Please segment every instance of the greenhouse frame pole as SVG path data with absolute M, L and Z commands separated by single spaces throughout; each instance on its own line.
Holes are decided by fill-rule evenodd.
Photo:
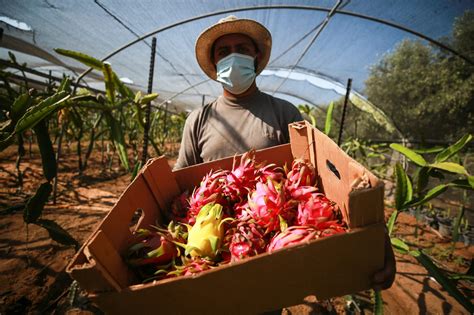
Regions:
M 143 142 L 142 157 L 141 162 L 142 166 L 146 164 L 147 158 L 147 151 L 149 136 L 150 125 L 151 107 L 151 102 L 146 103 L 146 113 L 145 118 L 144 135 Z M 151 52 L 150 61 L 149 78 L 148 83 L 148 89 L 147 93 L 150 94 L 152 93 L 153 85 L 154 68 L 155 62 L 156 40 L 156 37 L 153 37 L 152 40 Z
M 349 97 L 351 90 L 352 82 L 352 78 L 349 78 L 347 84 L 345 99 L 344 101 L 342 115 L 341 120 L 339 133 L 338 138 L 337 145 L 340 146 L 341 142 L 344 124 L 345 117 L 346 113 L 347 104 L 348 104 Z

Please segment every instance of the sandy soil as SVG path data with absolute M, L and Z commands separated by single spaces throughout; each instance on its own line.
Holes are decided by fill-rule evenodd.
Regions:
M 23 188 L 19 191 L 15 166 L 16 151 L 10 148 L 0 154 L 0 314 L 102 314 L 101 310 L 87 299 L 86 293 L 76 286 L 65 272 L 65 268 L 75 253 L 75 248 L 61 245 L 51 240 L 44 229 L 31 224 L 27 227 L 23 220 L 22 206 L 27 197 L 31 196 L 42 181 L 42 171 L 38 152 L 33 151 L 31 157 L 27 154 L 20 165 L 24 178 Z M 116 161 L 112 164 L 114 168 L 109 169 L 99 152 L 89 162 L 89 166 L 82 175 L 77 175 L 77 160 L 72 152 L 66 151 L 66 155 L 60 160 L 57 204 L 49 202 L 43 211 L 43 218 L 53 220 L 65 228 L 81 245 L 98 225 L 130 182 L 130 175 L 119 170 Z M 462 306 L 441 288 L 437 282 L 428 276 L 426 271 L 413 257 L 397 254 L 397 276 L 393 287 L 383 292 L 385 314 L 469 314 Z M 459 242 L 452 247 L 452 242 L 441 237 L 438 233 L 409 215 L 401 213 L 395 234 L 426 249 L 445 270 L 463 273 L 469 268 L 470 261 L 473 257 L 474 249 Z M 349 303 L 347 298 L 341 297 L 318 303 L 313 295 L 308 297 L 299 305 L 288 307 L 271 314 L 342 314 L 349 313 L 368 314 L 372 313 L 371 297 L 367 291 L 352 295 L 353 304 Z M 458 287 L 473 300 L 473 284 L 468 282 L 459 282 Z M 391 211 L 388 207 L 386 212 L 387 218 Z M 351 311 L 344 310 L 349 304 Z

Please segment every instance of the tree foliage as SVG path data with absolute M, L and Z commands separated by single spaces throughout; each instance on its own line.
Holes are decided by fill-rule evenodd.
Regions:
M 372 67 L 370 75 L 366 83 L 366 93 L 370 101 L 378 106 L 392 118 L 398 128 L 404 133 L 405 137 L 412 139 L 428 139 L 451 140 L 464 134 L 473 132 L 474 120 L 474 67 L 467 62 L 432 46 L 426 45 L 422 41 L 406 40 L 398 45 L 394 52 L 386 55 L 379 63 Z M 443 40 L 456 50 L 473 59 L 474 55 L 474 12 L 468 11 L 454 22 L 452 38 Z

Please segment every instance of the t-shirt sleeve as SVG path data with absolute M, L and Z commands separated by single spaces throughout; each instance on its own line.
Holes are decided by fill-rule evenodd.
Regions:
M 284 106 L 282 106 L 283 112 L 281 126 L 284 138 L 286 144 L 290 141 L 289 136 L 288 124 L 299 121 L 303 121 L 303 118 L 297 107 L 296 107 L 292 104 L 286 101 Z
M 198 147 L 198 133 L 197 122 L 199 114 L 196 110 L 190 114 L 186 120 L 184 127 L 178 158 L 176 163 L 174 167 L 175 170 L 185 167 L 201 163 L 203 162 Z

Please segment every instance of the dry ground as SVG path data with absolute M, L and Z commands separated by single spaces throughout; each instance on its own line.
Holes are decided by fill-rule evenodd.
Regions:
M 32 195 L 42 179 L 40 161 L 38 152 L 33 151 L 32 156 L 27 153 L 21 165 L 21 169 L 24 174 L 24 188 L 19 192 L 16 177 L 15 162 L 16 154 L 12 147 L 0 154 L 0 314 L 101 314 L 101 311 L 86 298 L 85 293 L 75 286 L 71 285 L 72 281 L 64 271 L 75 252 L 74 248 L 61 245 L 51 240 L 45 230 L 34 225 L 26 226 L 23 221 L 22 210 L 10 207 L 23 204 L 26 198 Z M 102 157 L 98 151 L 93 157 L 83 175 L 77 175 L 77 161 L 74 154 L 66 150 L 66 155 L 60 160 L 58 194 L 56 205 L 49 201 L 43 212 L 44 218 L 53 220 L 69 231 L 80 243 L 84 242 L 101 221 L 130 182 L 130 175 L 122 172 L 118 169 L 108 169 L 102 165 Z M 411 257 L 397 254 L 397 276 L 393 287 L 383 292 L 385 314 L 467 314 L 467 311 L 441 288 L 439 284 L 427 275 L 426 270 Z M 416 221 L 411 215 L 401 214 L 395 233 L 410 242 L 419 244 L 426 249 L 435 257 L 442 267 L 450 271 L 465 272 L 468 268 L 474 252 L 474 248 L 457 242 L 453 249 L 449 240 L 442 239 L 435 231 Z M 370 296 L 366 291 L 352 296 L 358 306 L 352 305 L 352 312 L 346 311 L 347 299 L 341 297 L 320 303 L 312 296 L 308 297 L 299 305 L 286 308 L 275 313 L 290 314 L 318 314 L 371 313 Z M 472 298 L 472 283 L 459 283 L 458 287 Z M 418 237 L 413 236 L 417 227 Z M 390 208 L 385 215 L 390 215 Z

